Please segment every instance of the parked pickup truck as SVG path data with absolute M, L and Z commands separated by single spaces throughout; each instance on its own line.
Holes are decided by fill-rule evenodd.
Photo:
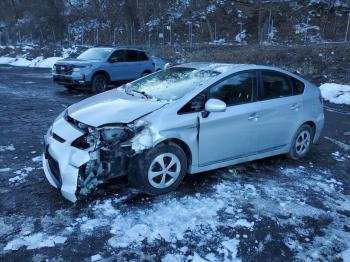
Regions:
M 116 47 L 95 47 L 87 50 L 80 55 L 75 59 L 67 59 L 59 60 L 53 67 L 52 73 L 54 82 L 63 85 L 68 89 L 84 88 L 89 89 L 94 93 L 98 93 L 106 91 L 109 84 L 115 83 L 128 82 L 139 78 L 155 71 L 155 63 L 148 54 L 144 51 L 136 49 Z

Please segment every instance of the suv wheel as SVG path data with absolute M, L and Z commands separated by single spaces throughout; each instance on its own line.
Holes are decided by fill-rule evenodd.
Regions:
M 181 182 L 187 171 L 187 159 L 185 154 L 181 147 L 173 143 L 161 144 L 150 150 L 149 150 L 139 158 L 136 169 L 136 172 L 132 172 L 130 179 L 131 184 L 138 189 L 147 194 L 152 195 L 164 194 L 173 190 L 176 189 Z
M 150 71 L 146 71 L 142 73 L 141 77 L 147 76 L 148 75 L 152 73 Z
M 293 139 L 290 150 L 287 154 L 287 157 L 296 160 L 302 158 L 306 156 L 310 150 L 311 145 L 313 140 L 314 133 L 312 129 L 309 125 L 305 124 L 304 124 L 297 130 L 296 134 Z
M 107 78 L 103 75 L 102 74 L 98 74 L 94 76 L 92 80 L 92 92 L 96 94 L 96 93 L 100 93 L 103 92 L 107 90 L 108 82 Z
M 65 88 L 69 91 L 74 91 L 75 90 L 75 86 L 71 85 L 64 85 Z

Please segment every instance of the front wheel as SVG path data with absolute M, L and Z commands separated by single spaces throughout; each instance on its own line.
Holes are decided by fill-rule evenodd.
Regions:
M 107 77 L 101 74 L 98 74 L 94 76 L 92 80 L 92 91 L 94 94 L 101 93 L 107 90 L 108 82 Z
M 71 85 L 64 85 L 64 87 L 65 87 L 67 91 L 72 92 L 70 91 L 75 91 L 76 90 L 75 86 Z
M 157 195 L 166 193 L 176 189 L 181 182 L 187 171 L 187 164 L 186 155 L 181 147 L 173 143 L 161 144 L 145 152 L 138 160 L 137 167 L 130 177 L 130 181 L 133 186 L 145 193 L 151 195 Z
M 314 133 L 312 129 L 309 125 L 305 124 L 304 124 L 297 130 L 296 134 L 293 139 L 290 150 L 287 154 L 287 157 L 296 160 L 304 157 L 309 153 L 313 139 Z

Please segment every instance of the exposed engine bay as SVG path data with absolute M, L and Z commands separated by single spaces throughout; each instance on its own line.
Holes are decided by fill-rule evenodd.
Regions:
M 79 168 L 79 173 L 77 186 L 77 190 L 81 195 L 86 195 L 98 185 L 112 178 L 126 176 L 130 170 L 134 157 L 139 154 L 144 150 L 152 146 L 152 141 L 151 132 L 146 122 L 138 119 L 130 124 L 111 124 L 98 127 L 92 127 L 82 123 L 74 119 L 65 112 L 65 120 L 85 134 L 71 142 L 73 147 L 89 152 L 90 160 Z

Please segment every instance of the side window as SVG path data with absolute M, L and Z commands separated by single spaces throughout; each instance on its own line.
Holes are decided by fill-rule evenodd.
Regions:
M 137 53 L 139 52 L 132 50 L 127 50 L 127 62 L 134 62 L 138 61 L 138 55 Z
M 292 78 L 292 80 L 294 88 L 294 93 L 295 95 L 299 95 L 303 93 L 304 91 L 305 86 L 304 83 L 294 78 Z
M 191 113 L 203 111 L 204 109 L 205 104 L 206 100 L 206 94 L 204 93 L 200 93 L 191 100 L 182 108 L 178 111 L 178 114 Z
M 294 93 L 293 92 L 290 79 L 289 77 L 280 73 L 269 71 L 262 71 L 262 89 L 263 87 L 261 99 L 263 100 L 266 99 L 279 98 L 283 97 L 290 96 Z
M 118 50 L 116 51 L 110 56 L 109 61 L 114 62 L 125 62 L 126 60 L 126 52 L 123 50 Z
M 209 98 L 214 98 L 219 99 L 225 102 L 228 106 L 235 105 L 252 102 L 254 101 L 255 92 L 256 88 L 256 73 L 253 71 L 249 72 L 243 72 L 235 75 L 217 84 L 209 89 Z
M 144 61 L 148 60 L 148 58 L 144 52 L 138 51 L 137 54 L 137 60 L 140 61 Z

